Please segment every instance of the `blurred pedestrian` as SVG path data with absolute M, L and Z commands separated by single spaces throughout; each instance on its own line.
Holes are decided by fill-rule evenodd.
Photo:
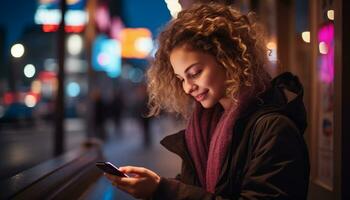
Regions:
M 150 119 L 147 115 L 149 111 L 148 112 L 147 104 L 148 100 L 147 95 L 147 89 L 146 84 L 142 83 L 136 87 L 136 97 L 137 101 L 136 110 L 136 114 L 137 118 L 140 123 L 142 129 L 143 139 L 143 145 L 145 148 L 149 148 L 152 144 L 152 137 L 150 129 Z
M 93 95 L 94 115 L 94 120 L 95 134 L 99 139 L 103 140 L 107 139 L 106 138 L 105 122 L 107 117 L 106 107 L 102 97 L 102 95 L 100 91 L 96 89 L 96 90 L 93 91 Z
M 171 21 L 159 37 L 159 47 L 153 64 L 148 73 L 150 115 L 156 115 L 163 109 L 181 114 L 188 120 L 186 129 L 163 139 L 161 143 L 169 150 L 179 155 L 182 159 L 181 173 L 174 179 L 165 178 L 148 169 L 130 166 L 121 167 L 120 170 L 131 175 L 129 178 L 106 175 L 113 185 L 138 198 L 168 199 L 306 199 L 309 179 L 309 164 L 307 148 L 302 135 L 306 127 L 306 114 L 302 100 L 303 90 L 298 78 L 290 73 L 284 73 L 272 80 L 264 68 L 267 63 L 267 51 L 260 25 L 252 14 L 243 14 L 229 6 L 213 3 L 196 5 L 179 13 L 177 18 Z M 294 94 L 288 96 L 284 93 Z
M 116 128 L 116 134 L 119 135 L 121 134 L 121 123 L 123 110 L 124 104 L 123 96 L 121 92 L 121 90 L 116 90 L 115 92 L 114 90 L 113 98 L 109 106 L 110 114 L 111 119 L 112 119 L 114 124 Z

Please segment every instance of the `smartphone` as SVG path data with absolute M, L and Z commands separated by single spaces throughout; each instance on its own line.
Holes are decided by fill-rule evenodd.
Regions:
M 128 175 L 120 171 L 116 166 L 109 162 L 96 162 L 96 166 L 105 172 L 109 174 L 110 174 L 122 177 L 129 177 Z

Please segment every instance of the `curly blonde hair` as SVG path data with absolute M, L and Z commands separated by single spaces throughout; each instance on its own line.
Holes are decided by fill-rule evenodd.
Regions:
M 158 115 L 161 110 L 178 113 L 187 118 L 192 111 L 193 99 L 183 91 L 181 83 L 174 74 L 170 61 L 170 55 L 173 49 L 180 46 L 185 45 L 191 49 L 211 54 L 215 57 L 218 63 L 225 68 L 227 79 L 226 95 L 236 102 L 239 92 L 242 87 L 250 87 L 255 88 L 264 84 L 265 79 L 271 80 L 264 68 L 267 63 L 267 50 L 262 27 L 257 21 L 254 13 L 250 13 L 246 15 L 241 13 L 232 7 L 227 5 L 215 3 L 208 4 L 197 4 L 186 10 L 181 11 L 176 19 L 170 21 L 158 37 L 159 47 L 154 60 L 147 73 L 149 100 L 148 104 L 150 111 L 149 116 Z M 261 93 L 267 88 L 263 87 L 257 93 Z

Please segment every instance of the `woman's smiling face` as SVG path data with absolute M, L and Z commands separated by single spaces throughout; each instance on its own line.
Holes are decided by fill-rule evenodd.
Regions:
M 184 45 L 173 49 L 170 55 L 170 61 L 174 71 L 175 75 L 179 78 L 182 83 L 182 87 L 186 94 L 190 95 L 197 101 L 201 103 L 204 108 L 209 108 L 213 106 L 218 102 L 226 109 L 230 104 L 230 99 L 225 96 L 226 86 L 226 75 L 224 67 L 219 64 L 216 60 L 215 57 L 207 53 L 201 52 L 202 51 L 191 50 Z

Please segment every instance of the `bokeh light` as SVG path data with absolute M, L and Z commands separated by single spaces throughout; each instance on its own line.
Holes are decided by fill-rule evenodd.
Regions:
M 319 43 L 319 52 L 322 54 L 327 54 L 328 52 L 328 47 L 326 43 L 322 41 L 322 42 Z
M 14 44 L 11 48 L 11 55 L 16 58 L 18 58 L 22 57 L 25 51 L 24 46 L 22 44 L 18 43 L 16 44 Z
M 34 107 L 36 105 L 37 101 L 34 95 L 28 94 L 27 96 L 26 94 L 24 101 L 27 107 Z
M 302 38 L 304 42 L 309 43 L 310 43 L 311 39 L 310 41 L 310 32 L 309 31 L 306 31 L 302 32 Z
M 81 36 L 77 34 L 73 34 L 69 36 L 67 42 L 67 48 L 68 52 L 72 55 L 77 55 L 81 53 L 83 46 L 83 41 Z
M 35 75 L 36 71 L 35 66 L 32 64 L 27 64 L 26 66 L 25 64 L 24 70 L 24 74 L 27 78 L 31 78 Z
M 79 95 L 80 93 L 80 85 L 78 83 L 74 82 L 70 82 L 67 87 L 67 92 L 68 96 L 73 97 L 75 97 Z
M 327 12 L 327 16 L 329 20 L 334 20 L 334 10 L 328 10 Z
M 40 94 L 42 89 L 42 84 L 40 80 L 34 80 L 31 85 L 31 90 L 33 93 Z

